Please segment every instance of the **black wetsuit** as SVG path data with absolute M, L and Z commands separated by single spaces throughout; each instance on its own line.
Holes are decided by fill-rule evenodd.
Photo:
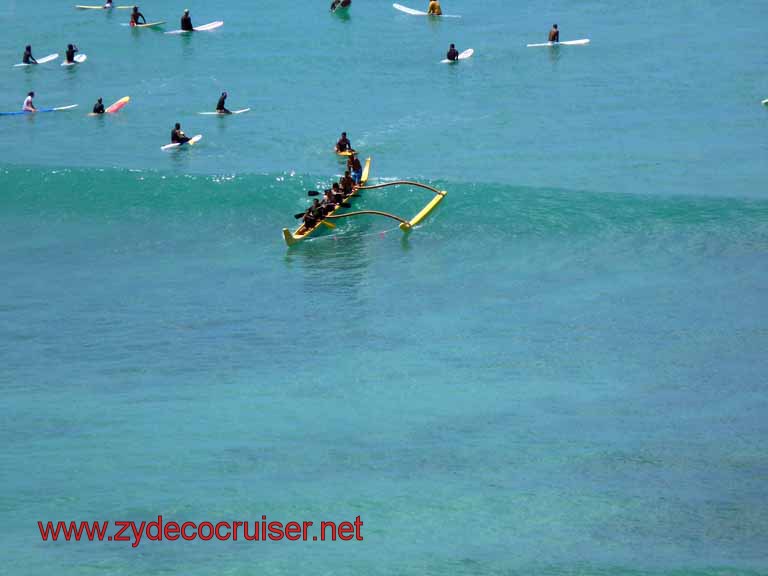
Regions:
M 454 61 L 458 60 L 459 53 L 457 49 L 453 48 L 450 48 L 448 52 L 446 58 L 449 60 Z
M 31 50 L 29 51 L 25 50 L 22 62 L 26 64 L 30 64 L 32 63 L 37 64 L 37 62 L 32 55 Z
M 102 102 L 98 102 L 94 105 L 93 109 L 93 113 L 98 114 L 102 114 L 105 112 L 105 108 Z
M 187 142 L 191 139 L 185 135 L 181 129 L 177 129 L 173 128 L 171 135 L 171 143 L 177 143 L 182 144 Z
M 226 96 L 222 95 L 219 99 L 217 104 L 216 107 L 216 111 L 221 113 L 230 114 L 231 114 L 231 110 L 230 112 L 225 106 L 225 104 Z
M 181 29 L 185 31 L 193 31 L 194 29 L 192 24 L 191 17 L 186 14 L 181 17 Z
M 143 23 L 146 23 L 146 19 L 142 13 L 140 12 L 133 12 L 131 15 L 131 25 L 138 25 L 139 23 L 138 19 L 141 18 L 143 21 Z
M 68 48 L 66 52 L 66 62 L 74 62 L 75 53 L 79 50 L 75 47 L 72 48 Z

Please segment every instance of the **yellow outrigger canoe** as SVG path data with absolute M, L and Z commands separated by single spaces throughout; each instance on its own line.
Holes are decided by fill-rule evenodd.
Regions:
M 393 186 L 404 185 L 416 187 L 428 190 L 436 195 L 414 217 L 408 220 L 389 213 L 377 210 L 363 210 L 338 214 L 342 207 L 341 205 L 325 216 L 323 220 L 308 228 L 303 224 L 292 233 L 286 228 L 282 230 L 284 239 L 287 245 L 291 246 L 305 239 L 322 226 L 334 228 L 334 224 L 328 221 L 359 215 L 378 215 L 399 221 L 399 228 L 405 233 L 409 232 L 426 218 L 441 202 L 448 192 L 439 190 L 425 184 L 411 181 L 394 181 L 370 186 L 366 186 L 370 170 L 371 158 L 369 157 L 362 172 L 360 184 L 354 188 L 353 194 L 346 198 L 344 202 L 351 202 L 352 198 L 359 195 L 359 190 L 369 190 Z
M 284 239 L 288 246 L 295 244 L 303 240 L 312 234 L 322 226 L 329 226 L 325 219 L 308 228 L 303 223 L 292 233 L 285 227 L 282 231 Z M 351 196 L 345 199 L 345 202 L 350 202 L 353 197 L 357 195 L 356 191 L 360 186 L 364 186 L 368 179 L 370 170 L 371 161 L 371 157 L 368 157 L 361 175 L 360 185 L 355 187 Z M 333 211 L 326 215 L 327 219 L 343 208 L 339 204 Z M 334 227 L 331 223 L 329 227 Z

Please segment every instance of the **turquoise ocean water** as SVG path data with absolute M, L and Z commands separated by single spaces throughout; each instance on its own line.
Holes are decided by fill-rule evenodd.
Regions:
M 190 1 L 141 5 L 148 20 L 166 19 L 173 30 L 184 7 L 198 24 L 224 19 L 218 31 L 183 37 L 123 27 L 127 12 L 75 11 L 68 3 L 7 1 L 0 6 L 0 111 L 16 110 L 31 89 L 39 106 L 81 105 L 75 111 L 0 119 L 0 556 L 3 574 L 506 574 L 763 574 L 768 572 L 768 464 L 766 286 L 768 282 L 768 121 L 764 2 L 616 3 L 552 1 L 524 5 L 446 0 L 444 10 L 464 18 L 432 22 L 396 12 L 387 1 L 355 0 L 348 17 L 329 15 L 325 1 L 292 6 Z M 279 233 L 307 203 L 306 191 L 327 185 L 343 168 L 330 150 L 342 129 L 372 162 L 372 181 L 415 179 L 449 191 L 438 211 L 407 238 L 387 220 L 357 218 L 342 222 L 337 233 L 287 250 Z M 42 543 L 37 520 L 154 520 L 160 513 L 167 520 L 364 520 L 364 541 L 328 543 L 164 542 Z M 412 217 L 430 197 L 422 191 L 389 188 L 365 193 L 358 205 Z M 13 69 L 28 42 L 38 57 L 63 50 L 72 41 L 90 58 L 83 66 Z M 524 44 L 543 41 L 555 21 L 563 39 L 590 37 L 589 47 L 527 49 Z M 177 120 L 189 134 L 203 133 L 199 147 L 161 153 Z M 114 117 L 87 117 L 97 96 L 109 104 L 126 94 L 132 102 Z M 239 118 L 205 117 L 225 89 L 230 108 L 253 107 Z M 476 55 L 455 67 L 439 64 L 450 42 Z

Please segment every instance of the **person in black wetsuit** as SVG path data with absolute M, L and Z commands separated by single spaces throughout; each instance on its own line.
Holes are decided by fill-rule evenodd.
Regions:
M 77 47 L 77 46 L 74 45 L 69 43 L 66 52 L 65 61 L 68 63 L 73 63 L 74 61 L 75 54 L 79 51 Z
M 92 112 L 95 114 L 104 114 L 105 110 L 101 97 L 99 97 L 96 103 L 93 108 Z
M 216 112 L 223 114 L 232 114 L 225 106 L 225 102 L 228 95 L 225 90 L 221 95 L 216 106 Z
M 142 23 L 146 24 L 146 19 L 143 14 L 139 10 L 139 6 L 134 6 L 131 15 L 130 26 L 135 26 L 139 24 L 139 18 L 142 18 Z
M 553 24 L 553 26 L 549 33 L 548 37 L 548 41 L 551 42 L 555 42 L 555 43 L 559 42 L 559 33 L 558 26 L 557 24 Z
M 25 48 L 25 52 L 24 53 L 22 62 L 25 64 L 36 64 L 38 63 L 34 57 L 32 56 L 31 45 L 27 45 Z
M 185 31 L 193 31 L 194 29 L 191 19 L 189 15 L 189 9 L 185 9 L 182 17 L 181 18 L 181 29 Z
M 458 59 L 459 53 L 458 51 L 453 43 L 451 43 L 446 58 L 451 61 L 457 61 Z
M 174 128 L 171 133 L 171 143 L 183 144 L 189 141 L 190 139 L 181 129 L 180 123 L 176 123 Z

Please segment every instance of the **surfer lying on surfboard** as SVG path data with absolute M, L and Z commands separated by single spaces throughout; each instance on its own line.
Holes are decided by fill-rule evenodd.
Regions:
M 131 14 L 130 25 L 132 27 L 142 23 L 146 24 L 147 23 L 146 19 L 143 14 L 139 10 L 139 6 L 134 6 Z M 141 18 L 143 22 L 138 22 L 139 18 Z
M 549 42 L 559 42 L 559 34 L 558 25 L 554 23 L 552 28 L 549 32 L 548 39 Z

